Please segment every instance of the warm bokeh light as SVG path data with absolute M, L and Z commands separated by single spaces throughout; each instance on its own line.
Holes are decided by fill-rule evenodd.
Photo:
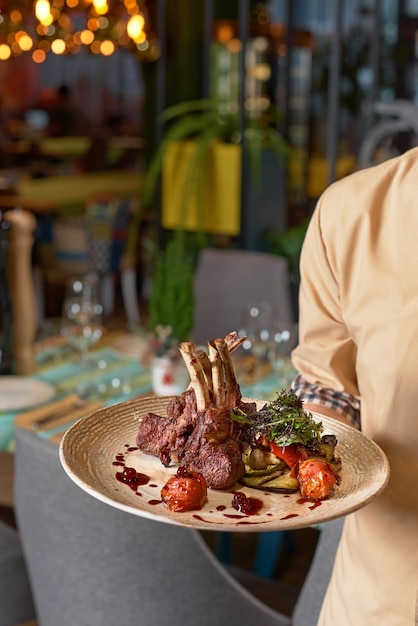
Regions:
M 43 50 L 37 49 L 32 54 L 32 58 L 34 62 L 39 64 L 40 63 L 44 62 L 46 58 L 46 54 Z
M 232 39 L 233 35 L 234 35 L 232 27 L 228 24 L 224 23 L 219 26 L 217 30 L 216 37 L 219 42 L 224 43 L 225 43 L 231 39 Z
M 131 49 L 140 59 L 154 61 L 159 57 L 160 51 L 159 43 L 155 37 L 149 34 L 146 0 L 27 0 L 24 11 L 11 9 L 9 13 L 3 8 L 0 15 L 0 43 L 3 47 L 1 52 L 0 61 L 13 55 L 18 56 L 30 52 L 35 63 L 42 63 L 49 52 L 56 54 L 73 54 L 85 48 L 94 54 L 111 55 L 120 47 Z
M 96 40 L 91 44 L 90 49 L 93 54 L 100 54 L 101 52 L 101 42 Z
M 135 15 L 130 18 L 127 25 L 127 32 L 130 38 L 134 41 L 139 41 L 142 35 L 145 22 L 142 15 Z
M 4 44 L 0 44 L 0 60 L 7 60 L 11 55 L 11 49 L 8 45 Z
M 10 20 L 12 23 L 13 24 L 18 24 L 22 21 L 23 17 L 21 12 L 18 10 L 15 9 L 11 11 L 10 16 Z
M 27 51 L 31 50 L 33 46 L 33 41 L 32 39 L 29 35 L 25 34 L 18 39 L 18 44 L 22 51 Z
M 51 51 L 55 54 L 59 55 L 64 53 L 66 48 L 65 41 L 62 39 L 55 39 L 55 40 L 51 42 Z
M 79 39 L 80 37 L 80 42 L 85 45 L 89 45 L 93 42 L 94 38 L 94 33 L 88 30 L 85 30 L 80 33 Z
M 35 5 L 35 15 L 39 22 L 44 25 L 48 25 L 52 23 L 53 19 L 51 12 L 51 8 L 48 0 L 36 0 Z
M 103 15 L 107 13 L 109 9 L 109 7 L 107 3 L 107 0 L 92 0 L 93 4 L 95 10 L 98 15 Z
M 113 42 L 109 40 L 104 40 L 106 41 L 101 42 L 100 50 L 101 54 L 105 56 L 109 56 L 113 54 L 115 51 L 115 46 Z

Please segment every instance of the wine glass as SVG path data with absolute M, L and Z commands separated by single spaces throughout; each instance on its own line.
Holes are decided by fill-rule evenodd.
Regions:
M 289 385 L 294 376 L 294 372 L 291 364 L 290 357 L 291 352 L 298 342 L 298 324 L 291 322 L 284 322 L 280 320 L 274 320 L 273 324 L 271 342 L 269 352 L 269 359 L 274 370 L 284 386 Z
M 253 379 L 255 387 L 265 371 L 265 365 L 268 361 L 272 334 L 273 316 L 273 311 L 271 303 L 267 301 L 259 303 L 249 303 L 243 312 L 241 328 L 239 332 L 241 336 L 245 335 L 247 338 L 243 345 L 244 350 L 248 351 L 252 358 L 252 369 Z M 256 393 L 256 388 L 253 392 Z
M 98 280 L 96 275 L 92 274 L 88 274 L 80 277 L 73 277 L 68 280 L 62 308 L 61 327 L 61 332 L 71 346 L 79 351 L 81 364 L 85 366 L 89 365 L 89 348 L 100 339 L 103 331 L 102 320 L 102 306 L 99 299 L 98 288 Z

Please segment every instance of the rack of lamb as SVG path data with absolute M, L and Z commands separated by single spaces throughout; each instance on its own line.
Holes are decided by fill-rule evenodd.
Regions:
M 208 352 L 202 349 L 197 349 L 192 342 L 182 342 L 179 347 L 192 381 L 186 391 L 168 401 L 167 418 L 153 413 L 147 413 L 140 422 L 136 443 L 141 451 L 158 457 L 165 466 L 175 463 L 183 466 L 189 471 L 197 472 L 204 476 L 208 486 L 217 489 L 231 488 L 244 474 L 245 468 L 242 458 L 243 443 L 240 437 L 240 424 L 231 418 L 231 412 L 237 409 L 249 414 L 255 410 L 255 403 L 244 402 L 236 378 L 230 354 L 243 343 L 244 339 L 239 337 L 236 332 L 231 332 L 224 339 L 220 338 L 208 342 Z

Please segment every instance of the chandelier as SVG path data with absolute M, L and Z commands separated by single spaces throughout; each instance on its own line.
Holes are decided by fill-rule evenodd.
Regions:
M 59 55 L 74 54 L 84 50 L 94 54 L 110 56 L 120 48 L 130 49 L 138 55 L 142 61 L 152 61 L 159 57 L 159 47 L 157 38 L 151 31 L 147 12 L 144 0 L 36 0 L 32 2 L 12 2 L 6 7 L 4 2 L 0 2 L 0 61 L 6 60 L 10 57 L 30 53 L 34 62 L 41 64 L 49 53 Z

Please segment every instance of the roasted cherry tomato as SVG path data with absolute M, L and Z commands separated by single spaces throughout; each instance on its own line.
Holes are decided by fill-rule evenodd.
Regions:
M 189 471 L 185 467 L 180 467 L 175 476 L 171 477 L 161 489 L 161 498 L 170 510 L 177 512 L 182 512 L 192 510 L 197 510 L 203 507 L 207 499 L 207 486 L 205 478 L 200 473 Z
M 269 441 L 263 436 L 262 444 L 270 448 L 271 452 L 280 459 L 284 461 L 291 469 L 297 462 L 305 460 L 308 458 L 308 454 L 305 448 L 302 444 L 292 444 L 288 446 L 280 446 L 271 441 Z
M 320 500 L 328 497 L 331 493 L 337 480 L 336 475 L 331 465 L 324 461 L 316 459 L 309 459 L 299 463 L 297 474 L 300 486 L 300 490 L 302 497 L 312 500 Z

